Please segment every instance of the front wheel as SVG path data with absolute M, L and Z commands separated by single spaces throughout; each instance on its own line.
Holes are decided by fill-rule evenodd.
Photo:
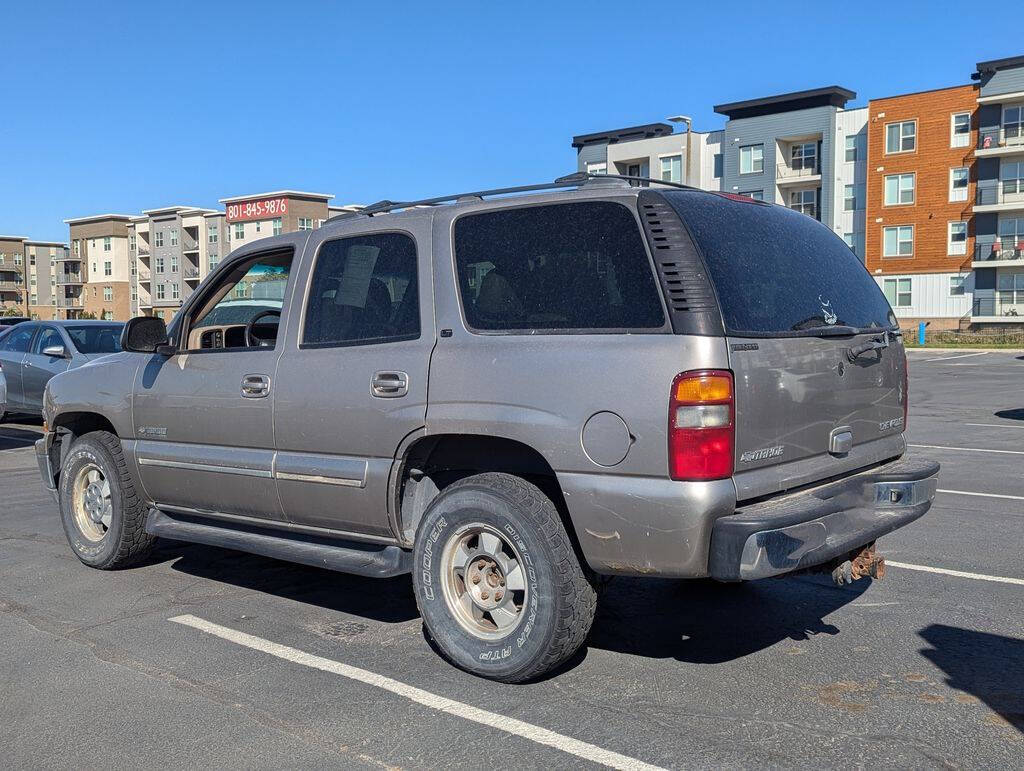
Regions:
M 535 485 L 509 474 L 487 473 L 469 477 L 449 486 L 432 502 L 419 525 L 415 548 L 413 577 L 417 601 L 427 632 L 444 655 L 457 666 L 477 675 L 506 682 L 525 682 L 556 668 L 580 648 L 590 629 L 596 609 L 596 593 L 592 582 L 577 559 L 554 504 Z

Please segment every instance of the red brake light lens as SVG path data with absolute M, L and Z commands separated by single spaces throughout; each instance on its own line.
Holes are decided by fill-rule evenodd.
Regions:
M 680 373 L 673 381 L 670 398 L 668 441 L 670 478 L 679 481 L 711 480 L 727 478 L 732 475 L 734 464 L 734 386 L 732 373 L 724 370 L 703 370 Z
M 902 430 L 907 431 L 909 409 L 909 358 L 904 352 L 903 359 L 903 422 Z

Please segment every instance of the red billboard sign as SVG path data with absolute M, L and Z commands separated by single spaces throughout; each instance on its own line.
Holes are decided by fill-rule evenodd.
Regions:
M 228 223 L 245 221 L 260 220 L 280 217 L 286 214 L 288 209 L 288 200 L 284 197 L 257 199 L 228 204 L 226 208 L 226 219 Z

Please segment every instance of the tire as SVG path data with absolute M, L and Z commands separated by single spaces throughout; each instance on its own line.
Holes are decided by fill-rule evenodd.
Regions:
M 577 651 L 590 631 L 596 609 L 597 596 L 593 582 L 578 561 L 554 504 L 534 484 L 504 473 L 485 473 L 466 478 L 445 488 L 429 506 L 419 525 L 414 550 L 413 580 L 417 603 L 428 635 L 443 655 L 456 666 L 481 677 L 512 683 L 532 680 L 559 666 Z
M 81 562 L 94 568 L 107 570 L 127 567 L 143 559 L 149 552 L 155 539 L 145 532 L 147 508 L 138 493 L 134 476 L 123 454 L 119 439 L 105 430 L 84 434 L 74 442 L 63 461 L 58 485 L 59 503 L 64 531 L 72 549 Z

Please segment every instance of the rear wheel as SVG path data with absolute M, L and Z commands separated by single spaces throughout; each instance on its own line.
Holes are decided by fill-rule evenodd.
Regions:
M 144 558 L 151 548 L 154 538 L 145 532 L 146 507 L 137 492 L 133 475 L 123 454 L 118 438 L 109 432 L 99 431 L 84 435 L 76 440 L 63 461 L 58 486 L 62 522 L 68 541 L 76 555 L 84 564 L 101 569 L 114 569 L 128 566 Z
M 593 584 L 577 559 L 554 504 L 535 486 L 518 477 L 496 472 L 473 476 L 447 487 L 431 504 L 420 523 L 415 548 L 414 587 L 426 630 L 442 653 L 456 665 L 477 675 L 507 682 L 520 682 L 535 678 L 565 662 L 580 646 L 589 632 L 596 608 L 596 594 Z

